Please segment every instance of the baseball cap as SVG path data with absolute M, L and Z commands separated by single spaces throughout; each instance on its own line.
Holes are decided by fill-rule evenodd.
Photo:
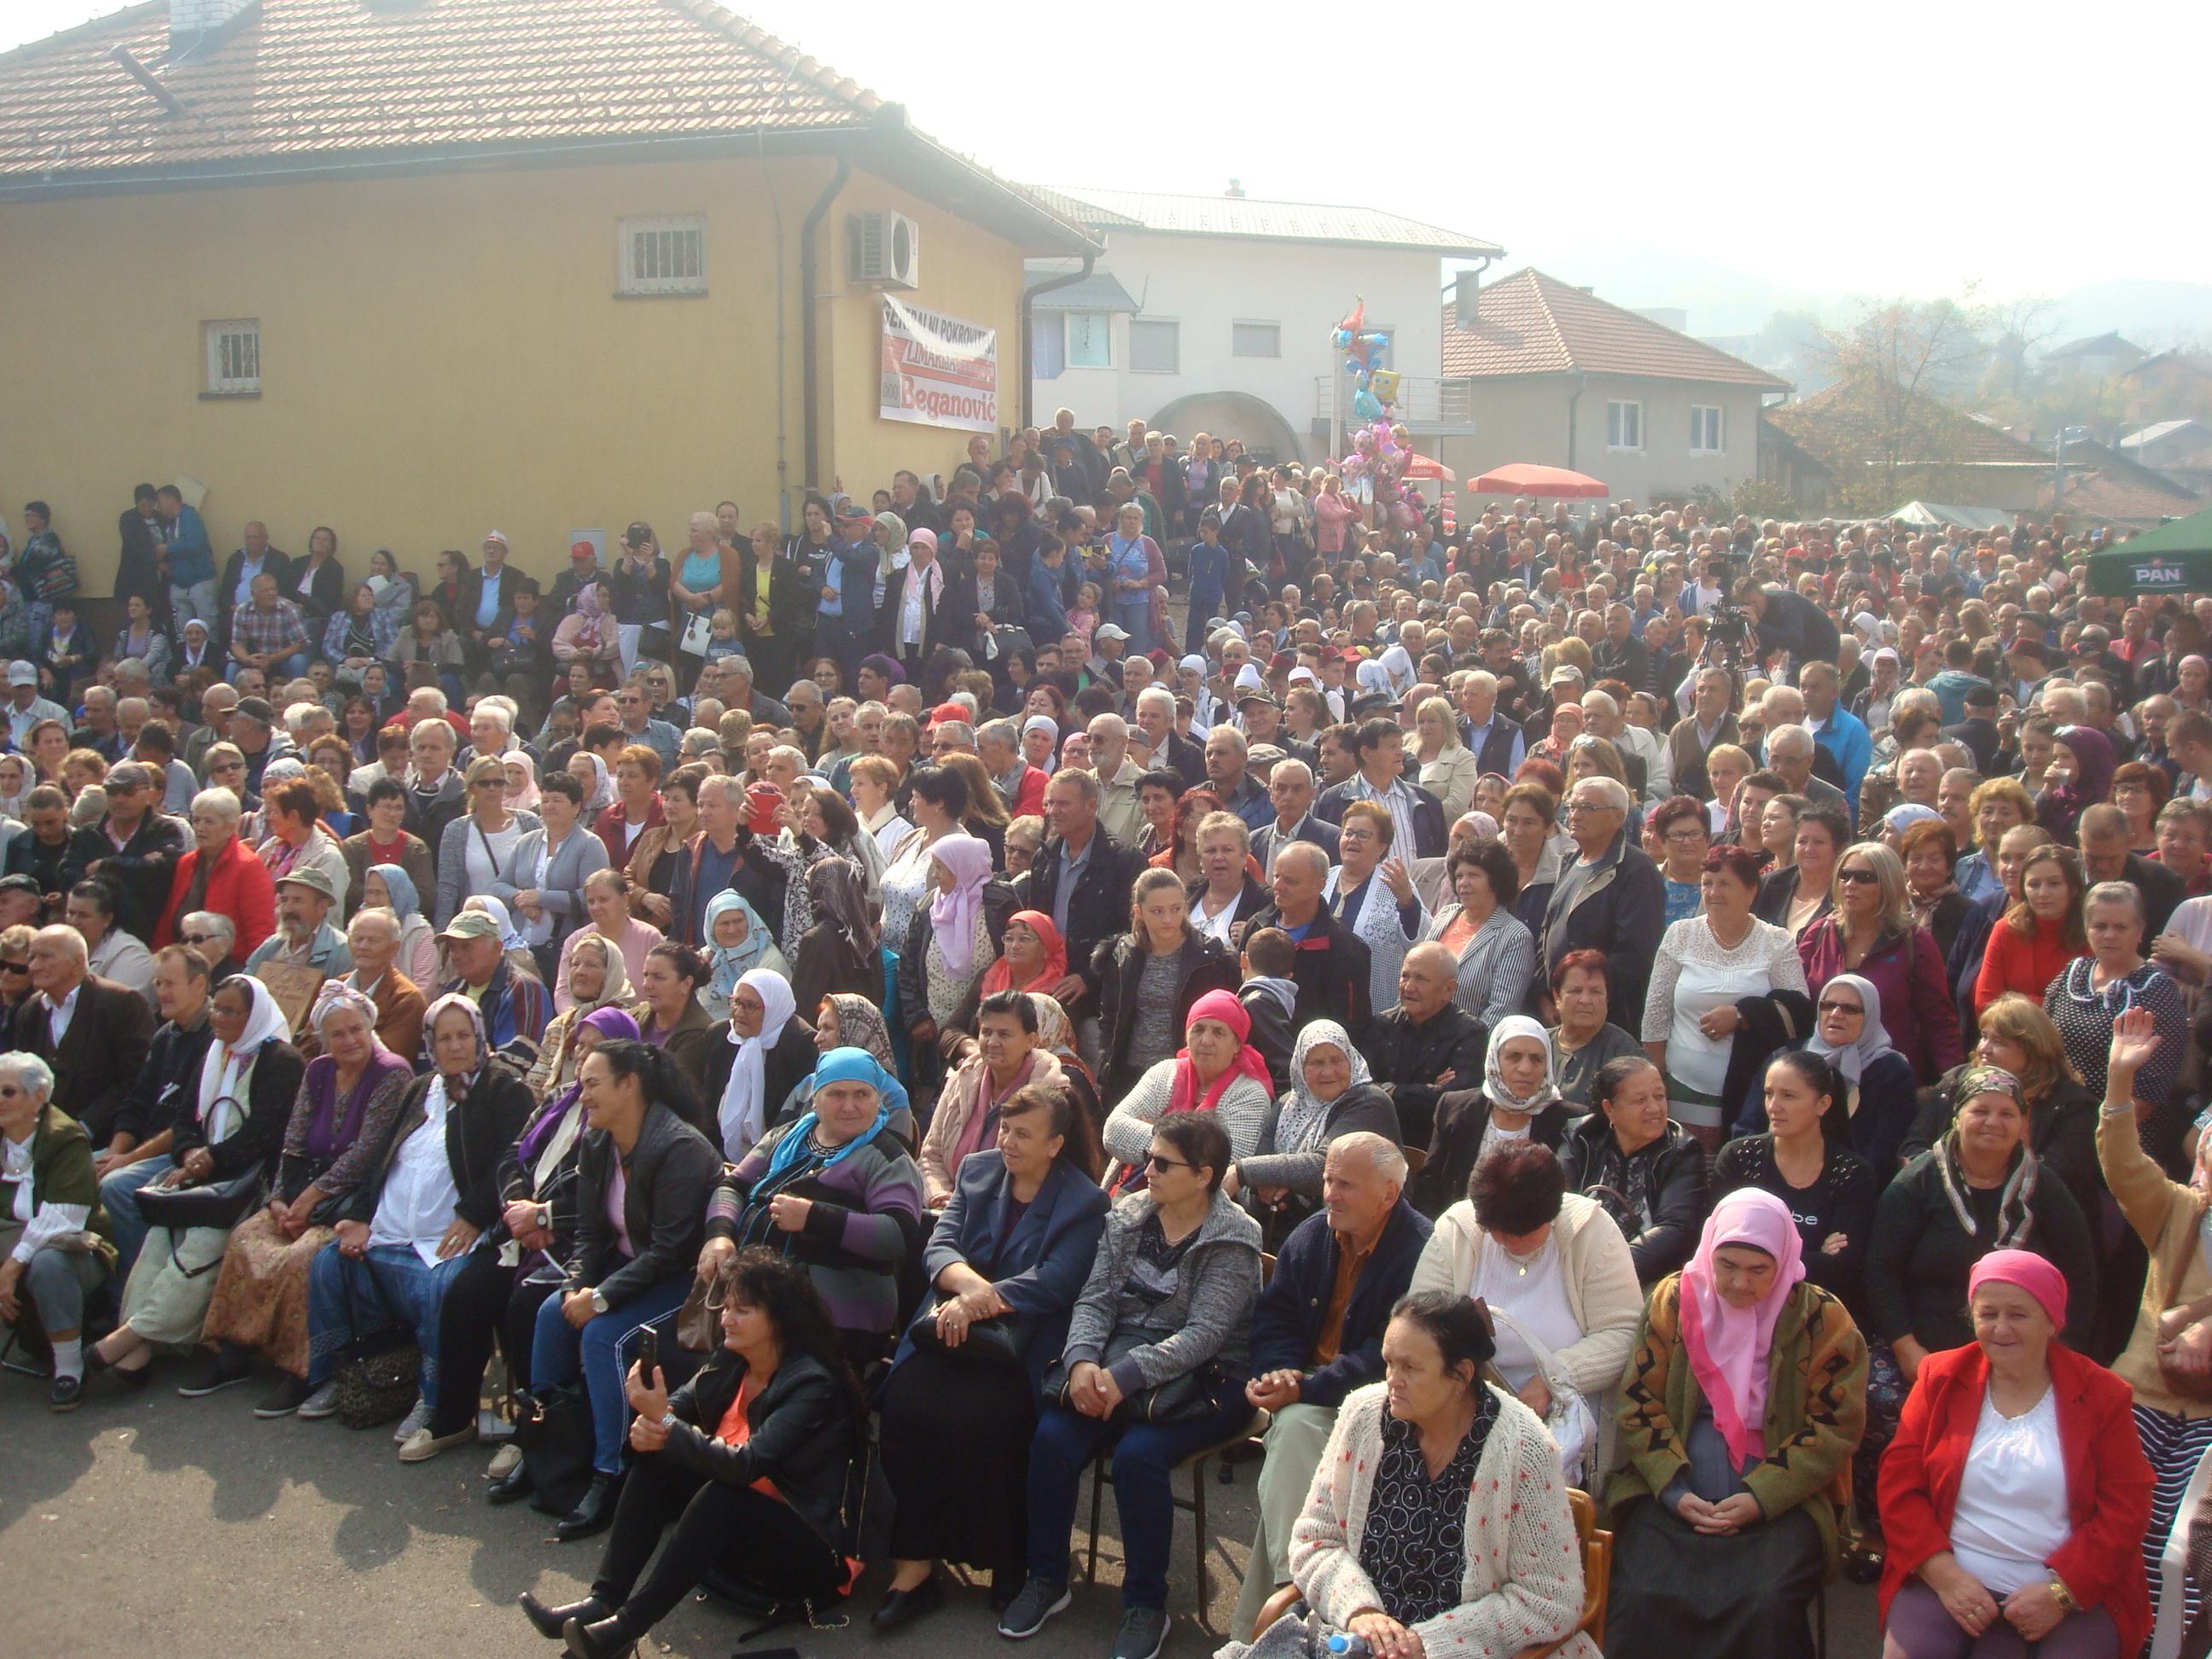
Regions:
M 295 885 L 307 888 L 335 902 L 337 896 L 334 884 L 326 871 L 313 866 L 298 866 L 279 879 L 276 886 Z
M 27 874 L 16 873 L 0 878 L 0 892 L 27 891 L 36 896 L 41 896 L 40 885 L 36 878 Z
M 10 686 L 21 685 L 37 686 L 38 676 L 36 667 L 27 661 L 15 660 L 9 664 L 8 671 L 8 682 Z
M 234 708 L 234 714 L 267 725 L 274 723 L 274 712 L 270 703 L 264 698 L 249 696 L 240 700 Z
M 117 791 L 157 787 L 158 780 L 151 769 L 137 762 L 123 762 L 110 769 L 105 779 L 106 787 L 111 794 Z
M 1249 702 L 1261 702 L 1272 707 L 1279 708 L 1280 704 L 1270 691 L 1263 687 L 1251 687 L 1240 691 L 1236 697 L 1237 705 L 1240 708 Z
M 503 532 L 495 529 L 487 532 L 482 541 L 486 544 L 495 543 L 504 548 L 508 547 L 508 540 Z
M 1555 685 L 1564 682 L 1581 685 L 1583 677 L 1578 670 L 1568 665 L 1560 665 L 1553 669 L 1547 681 L 1547 684 Z
M 1094 638 L 1098 641 L 1115 640 L 1127 641 L 1131 637 L 1127 631 L 1109 622 L 1095 629 Z
M 464 910 L 455 915 L 438 937 L 447 939 L 499 939 L 501 933 L 495 920 L 485 912 Z

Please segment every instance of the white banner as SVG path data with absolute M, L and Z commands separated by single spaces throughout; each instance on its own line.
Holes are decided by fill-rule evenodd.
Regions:
M 995 330 L 913 306 L 887 293 L 882 297 L 883 319 L 880 416 L 888 420 L 988 433 L 998 429 L 999 377 Z

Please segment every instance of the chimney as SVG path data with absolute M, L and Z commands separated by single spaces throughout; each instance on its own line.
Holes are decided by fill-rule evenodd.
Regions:
M 185 53 L 220 44 L 260 11 L 260 0 L 169 0 L 169 56 L 173 60 Z
M 1241 199 L 1244 198 L 1245 192 L 1239 179 L 1232 178 L 1229 181 L 1227 189 L 1224 193 L 1227 198 Z

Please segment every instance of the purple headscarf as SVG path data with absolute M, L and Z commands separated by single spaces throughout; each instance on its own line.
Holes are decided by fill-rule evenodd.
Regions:
M 529 1169 L 556 1127 L 580 1095 L 580 1079 L 544 1105 L 526 1126 L 516 1144 L 515 1154 L 518 1165 Z M 599 1034 L 602 1040 L 640 1041 L 640 1030 L 634 1018 L 624 1011 L 610 1006 L 595 1009 L 580 1020 L 579 1026 L 589 1026 Z
M 2108 738 L 2101 732 L 2087 726 L 2070 725 L 2058 729 L 2055 738 L 2075 755 L 2078 776 L 2073 782 L 2045 789 L 2039 803 L 2038 821 L 2055 836 L 2063 840 L 2071 838 L 2084 809 L 2107 800 L 2118 763 Z

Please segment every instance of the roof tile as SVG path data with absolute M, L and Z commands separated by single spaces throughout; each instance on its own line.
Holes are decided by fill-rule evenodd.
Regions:
M 1473 325 L 1461 328 L 1453 303 L 1443 306 L 1443 372 L 1448 378 L 1584 373 L 1740 385 L 1780 392 L 1790 390 L 1790 384 L 1740 359 L 1529 267 L 1482 287 Z

